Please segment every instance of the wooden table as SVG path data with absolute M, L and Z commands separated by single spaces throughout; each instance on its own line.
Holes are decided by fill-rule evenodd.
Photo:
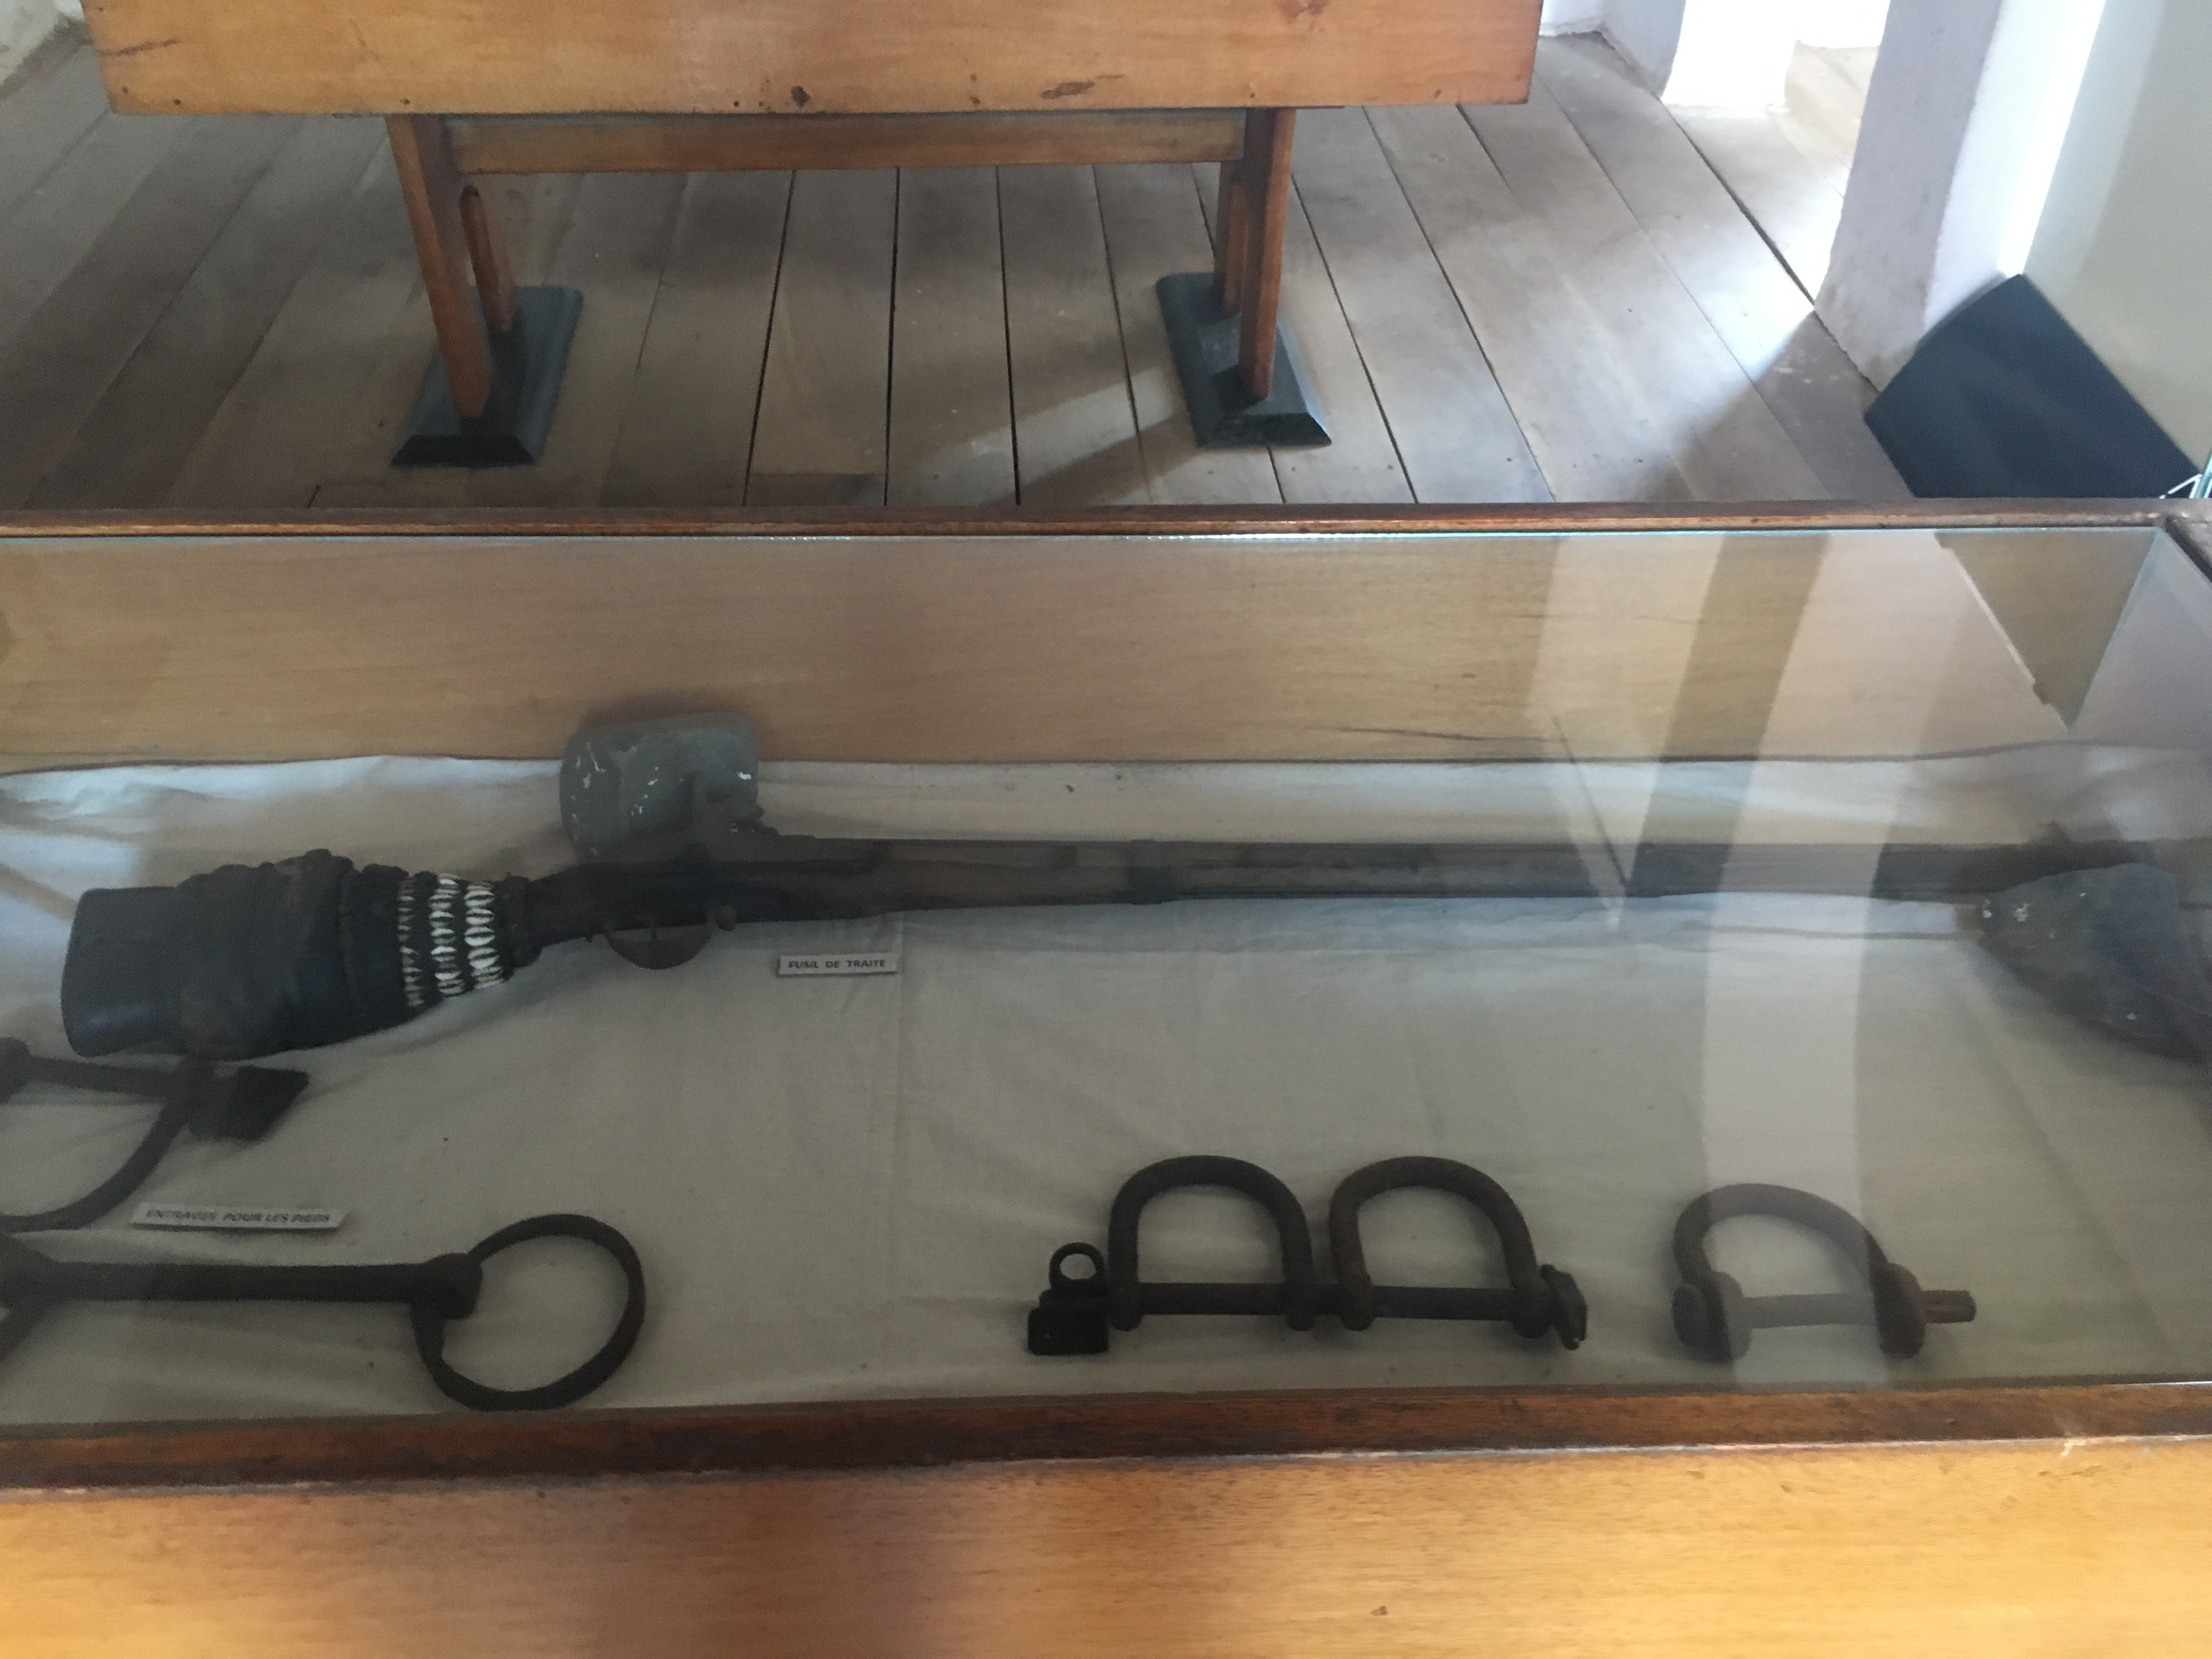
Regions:
M 1127 0 L 1091 9 L 1016 0 L 652 0 L 611 5 L 598 0 L 90 0 L 86 12 L 114 106 L 128 112 L 377 113 L 386 117 L 441 348 L 398 463 L 474 465 L 530 463 L 541 453 L 581 301 L 574 289 L 518 289 L 476 178 L 501 174 L 1212 161 L 1223 163 L 1216 270 L 1163 278 L 1159 295 L 1199 441 L 1212 445 L 1327 443 L 1278 318 L 1294 114 L 1300 106 L 1520 101 L 1530 85 L 1540 0 Z
M 99 1426 L 0 1436 L 0 1646 L 12 1656 L 535 1654 L 1263 1656 L 1383 1653 L 1843 1659 L 2196 1653 L 2212 1609 L 2212 1382 L 2068 1378 L 1828 1392 L 1494 1388 L 975 1401 L 920 1400 L 481 1418 Z M 1307 514 L 1159 510 L 1067 516 L 896 512 L 702 520 L 668 515 L 222 518 L 23 515 L 0 523 L 1 766 L 403 752 L 544 756 L 592 708 L 743 707 L 774 757 L 1016 762 L 1051 758 L 1454 760 L 1552 740 L 1526 727 L 1534 631 L 1571 599 L 1545 561 L 1592 532 L 2159 526 L 2160 503 L 1913 503 L 1887 507 L 1356 509 Z M 1691 753 L 1731 751 L 1783 667 L 1809 591 L 1800 537 L 1750 537 L 1705 598 L 1694 672 L 1730 696 L 1680 711 L 1665 739 Z M 2099 623 L 2033 560 L 1981 578 L 1999 625 L 2035 661 Z M 1798 696 L 1850 747 L 1853 699 L 1926 647 L 1871 629 L 1863 648 L 1795 663 Z M 1588 651 L 1556 659 L 1597 695 L 1667 665 L 1650 614 L 1601 634 L 1606 593 L 1585 593 Z M 1464 530 L 1524 532 L 1513 557 L 1492 559 Z M 1331 534 L 1300 556 L 1253 537 Z M 2017 700 L 2044 708 L 2023 665 Z

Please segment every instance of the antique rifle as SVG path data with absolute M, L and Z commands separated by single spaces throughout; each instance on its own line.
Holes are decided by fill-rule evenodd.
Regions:
M 548 877 L 485 879 L 354 863 L 325 850 L 257 866 L 228 865 L 169 887 L 93 890 L 78 903 L 64 968 L 61 1006 L 69 1042 L 87 1057 L 149 1045 L 211 1059 L 238 1060 L 334 1043 L 402 1024 L 452 999 L 507 980 L 551 947 L 597 936 L 641 967 L 672 968 L 697 954 L 717 927 L 951 908 L 1154 903 L 1198 899 L 1654 896 L 1741 890 L 1843 893 L 1903 899 L 1978 900 L 2027 880 L 2142 859 L 2143 850 L 2122 843 L 2039 842 L 2021 846 L 1644 845 L 1620 861 L 1570 845 L 847 840 L 781 834 L 762 823 L 751 735 L 738 721 L 684 719 L 579 733 L 563 759 L 562 819 L 583 862 Z

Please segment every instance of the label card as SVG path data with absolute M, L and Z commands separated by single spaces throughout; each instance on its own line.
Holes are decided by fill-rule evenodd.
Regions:
M 130 1218 L 134 1226 L 197 1230 L 300 1231 L 330 1231 L 340 1227 L 348 1212 L 308 1206 L 191 1206 L 142 1202 Z
M 783 977 L 835 976 L 895 975 L 900 971 L 900 953 L 895 950 L 885 951 L 780 955 L 777 963 L 777 975 Z

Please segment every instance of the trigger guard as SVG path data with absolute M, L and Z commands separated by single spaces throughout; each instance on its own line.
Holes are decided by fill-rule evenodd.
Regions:
M 682 966 L 701 954 L 716 931 L 710 921 L 678 929 L 665 930 L 654 927 L 641 930 L 622 930 L 616 925 L 602 922 L 599 933 L 617 954 L 635 965 L 652 970 L 663 970 Z

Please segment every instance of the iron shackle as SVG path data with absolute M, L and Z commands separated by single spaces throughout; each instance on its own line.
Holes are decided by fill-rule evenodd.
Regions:
M 1471 1165 L 1441 1158 L 1411 1156 L 1376 1162 L 1345 1178 L 1331 1198 L 1328 1224 L 1334 1273 L 1334 1310 L 1348 1330 L 1365 1330 L 1379 1317 L 1502 1318 L 1522 1337 L 1534 1339 L 1555 1331 L 1570 1351 L 1587 1334 L 1587 1306 L 1571 1274 L 1539 1262 L 1529 1229 L 1517 1206 L 1500 1183 Z M 1385 1192 L 1410 1188 L 1437 1190 L 1463 1197 L 1491 1223 L 1500 1240 L 1509 1284 L 1505 1291 L 1376 1286 L 1366 1266 L 1359 1217 L 1363 1206 Z
M 1977 1313 L 1973 1297 L 1965 1291 L 1923 1291 L 1911 1273 L 1889 1260 L 1864 1224 L 1838 1206 L 1802 1189 L 1763 1183 L 1740 1183 L 1717 1188 L 1687 1205 L 1673 1230 L 1673 1255 L 1683 1283 L 1674 1292 L 1672 1310 L 1675 1331 L 1686 1346 L 1708 1358 L 1733 1361 L 1745 1357 L 1756 1328 L 1829 1324 L 1863 1324 L 1875 1327 L 1883 1354 L 1908 1358 L 1922 1352 L 1929 1324 L 1971 1322 Z M 1764 1214 L 1826 1237 L 1844 1255 L 1854 1276 L 1863 1276 L 1866 1290 L 1747 1297 L 1736 1279 L 1713 1267 L 1707 1248 L 1708 1235 L 1722 1220 Z
M 1119 1190 L 1109 1212 L 1105 1270 L 1108 1314 L 1115 1329 L 1134 1330 L 1147 1311 L 1275 1311 L 1265 1307 L 1181 1307 L 1171 1304 L 1197 1298 L 1179 1296 L 1177 1285 L 1144 1286 L 1139 1271 L 1139 1234 L 1143 1211 L 1155 1199 L 1174 1189 L 1205 1187 L 1225 1188 L 1249 1196 L 1267 1212 L 1277 1231 L 1282 1274 L 1279 1298 L 1279 1313 L 1292 1330 L 1313 1329 L 1318 1309 L 1318 1290 L 1308 1220 L 1297 1198 L 1279 1179 L 1255 1164 L 1224 1156 L 1199 1155 L 1163 1160 L 1135 1173 Z

